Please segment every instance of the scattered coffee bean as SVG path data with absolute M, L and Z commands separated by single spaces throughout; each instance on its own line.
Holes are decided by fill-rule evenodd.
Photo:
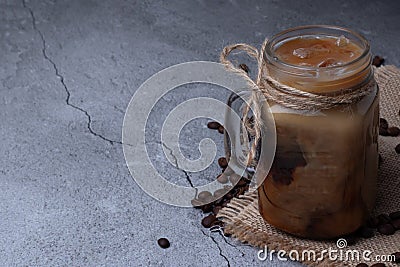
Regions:
M 378 226 L 378 232 L 385 235 L 391 235 L 395 233 L 395 229 L 393 225 L 389 223 L 385 224 Z
M 249 73 L 249 68 L 245 63 L 244 65 L 243 63 L 239 65 L 240 68 L 247 73 Z
M 364 238 L 370 238 L 374 236 L 374 229 L 371 228 L 366 226 L 363 226 L 357 231 L 360 236 Z
M 213 208 L 213 212 L 216 216 L 217 215 L 219 211 L 220 211 L 222 207 L 220 206 L 216 206 Z
M 233 186 L 234 185 L 235 185 L 240 181 L 241 177 L 241 176 L 235 173 L 231 175 L 230 175 L 229 179 Z
M 224 197 L 226 200 L 229 200 L 233 198 L 235 196 L 231 193 L 226 194 Z
M 210 204 L 206 204 L 202 206 L 201 205 L 201 209 L 203 213 L 207 213 L 211 212 L 213 207 L 211 203 Z
M 157 242 L 160 247 L 165 249 L 170 247 L 170 243 L 168 239 L 164 238 L 159 238 Z
M 379 224 L 379 219 L 376 217 L 372 217 L 368 219 L 367 224 L 369 227 L 373 228 L 377 228 L 377 227 Z
M 239 194 L 239 188 L 235 187 L 229 192 L 235 196 L 233 197 L 237 197 Z
M 228 182 L 228 178 L 225 174 L 221 174 L 217 177 L 217 181 L 223 184 L 227 183 Z
M 381 225 L 389 223 L 391 220 L 389 216 L 390 215 L 385 214 L 381 214 L 377 217 L 379 221 L 379 225 Z
M 247 186 L 241 187 L 239 189 L 238 195 L 242 195 L 243 194 L 247 191 L 248 191 L 249 187 L 249 185 L 245 185 Z
M 387 120 L 383 118 L 380 118 L 379 123 L 379 135 L 386 136 L 388 135 L 387 131 L 389 126 Z
M 396 219 L 400 219 L 400 211 L 395 211 L 397 212 L 393 212 L 389 214 L 389 216 L 392 220 Z
M 246 179 L 242 177 L 238 183 L 237 186 L 239 186 L 239 187 L 247 185 L 247 180 Z
M 199 200 L 208 201 L 212 196 L 211 192 L 207 191 L 203 191 L 198 194 L 198 198 Z
M 395 258 L 394 262 L 396 263 L 400 263 L 400 252 L 396 252 L 392 254 Z
M 395 151 L 398 153 L 396 154 L 400 154 L 400 144 L 399 144 L 395 147 Z
M 373 66 L 380 67 L 384 62 L 384 58 L 383 58 L 379 56 L 375 56 L 373 59 L 372 64 Z
M 221 168 L 226 168 L 228 165 L 228 163 L 225 157 L 222 157 L 218 159 L 218 163 Z
M 215 220 L 212 224 L 211 226 L 221 226 L 222 227 L 223 226 L 223 222 L 219 220 Z
M 400 230 L 400 218 L 396 219 L 395 219 L 391 221 L 391 223 L 396 230 Z
M 227 192 L 233 190 L 234 188 L 230 185 L 225 185 L 224 184 L 223 189 L 227 191 Z
M 386 265 L 382 263 L 376 263 L 372 265 L 370 266 L 372 267 L 385 267 Z
M 226 175 L 230 175 L 234 173 L 234 171 L 228 166 L 224 171 L 223 173 Z
M 389 126 L 387 120 L 383 118 L 380 118 L 379 123 L 379 127 L 384 129 L 388 129 Z
M 215 220 L 216 220 L 216 218 L 214 214 L 211 214 L 207 216 L 202 219 L 201 224 L 206 228 L 210 228 Z
M 214 192 L 214 198 L 219 199 L 219 198 L 227 193 L 227 190 L 226 190 L 222 188 L 223 189 L 219 189 Z
M 387 133 L 389 136 L 396 137 L 400 135 L 400 129 L 397 127 L 390 127 L 387 129 Z
M 221 124 L 215 121 L 210 121 L 212 122 L 208 122 L 207 126 L 210 130 L 211 129 L 217 130 L 221 125 Z
M 367 267 L 369 266 L 365 263 L 360 263 L 355 266 L 357 267 Z
M 389 134 L 387 129 L 379 128 L 379 135 L 384 136 L 388 136 Z
M 218 132 L 222 134 L 224 134 L 225 130 L 223 126 L 219 126 L 218 128 Z
M 202 205 L 204 205 L 204 203 L 197 199 L 193 199 L 192 201 L 191 199 L 191 203 L 193 207 L 197 208 L 201 208 Z

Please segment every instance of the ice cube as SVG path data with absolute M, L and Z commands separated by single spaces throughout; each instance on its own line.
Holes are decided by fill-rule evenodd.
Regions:
M 311 50 L 307 48 L 298 48 L 293 51 L 293 55 L 298 57 L 302 59 L 306 59 L 311 57 L 312 55 L 312 50 Z
M 335 43 L 338 47 L 342 47 L 347 45 L 349 42 L 349 41 L 345 36 L 341 35 L 336 41 Z
M 318 67 L 322 68 L 324 67 L 339 66 L 343 64 L 343 62 L 337 60 L 332 58 L 328 58 L 324 60 L 318 64 Z

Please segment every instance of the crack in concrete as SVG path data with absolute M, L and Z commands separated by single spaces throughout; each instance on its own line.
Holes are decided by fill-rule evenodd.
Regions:
M 167 146 L 164 142 L 161 141 L 160 144 L 166 148 L 169 152 L 171 156 L 172 156 L 174 160 L 174 164 L 177 169 L 181 171 L 185 174 L 186 179 L 190 185 L 191 187 L 196 189 L 196 196 L 197 194 L 197 188 L 195 188 L 193 184 L 187 171 L 179 167 L 178 161 L 176 157 L 173 153 L 173 150 Z
M 227 263 L 227 266 L 229 267 L 231 266 L 230 263 L 229 259 L 222 253 L 222 250 L 218 243 L 213 236 L 209 235 L 207 235 L 201 228 L 200 230 L 203 234 L 204 235 L 210 238 L 213 242 L 214 243 L 215 243 L 219 251 L 219 255 L 224 258 Z
M 224 234 L 223 235 L 223 231 L 221 230 L 219 231 L 211 231 L 214 232 L 218 232 L 219 234 L 222 238 L 226 244 L 234 248 L 241 253 L 242 257 L 246 256 L 245 255 L 245 253 L 238 248 L 238 246 L 233 244 L 229 242 L 228 241 Z M 238 245 L 241 246 L 243 245 Z
M 95 132 L 92 128 L 92 119 L 90 115 L 87 111 L 80 107 L 75 105 L 70 102 L 71 94 L 64 80 L 63 74 L 61 75 L 57 66 L 53 60 L 47 55 L 46 46 L 46 42 L 43 34 L 36 26 L 36 18 L 32 9 L 26 5 L 25 0 L 22 0 L 23 7 L 29 11 L 32 20 L 32 24 L 34 31 L 36 31 L 40 37 L 42 42 L 42 52 L 43 56 L 53 67 L 56 75 L 59 79 L 67 95 L 66 102 L 67 105 L 79 111 L 85 115 L 88 119 L 87 126 L 89 132 L 93 135 L 100 138 L 105 141 L 109 142 L 112 146 L 114 143 L 123 144 L 119 141 L 112 140 L 100 134 Z

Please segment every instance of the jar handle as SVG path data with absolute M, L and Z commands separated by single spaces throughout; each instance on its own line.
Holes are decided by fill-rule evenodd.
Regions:
M 231 45 L 225 46 L 220 56 L 220 62 L 226 66 L 229 70 L 240 75 L 241 76 L 246 79 L 251 89 L 251 95 L 247 105 L 243 108 L 243 121 L 242 126 L 251 132 L 253 132 L 255 137 L 247 156 L 247 165 L 252 165 L 255 157 L 258 144 L 261 134 L 261 124 L 262 122 L 260 116 L 261 112 L 258 104 L 260 101 L 259 93 L 260 94 L 259 86 L 263 77 L 264 65 L 263 55 L 265 50 L 268 39 L 265 39 L 263 43 L 260 51 L 256 48 L 250 45 L 242 43 Z M 233 50 L 238 50 L 246 52 L 246 54 L 253 58 L 257 60 L 258 69 L 256 81 L 253 81 L 249 76 L 246 71 L 240 68 L 235 67 L 227 58 Z M 253 106 L 254 124 L 254 129 L 249 128 L 246 124 L 246 119 L 249 113 L 251 106 Z M 235 133 L 240 133 L 240 129 L 239 131 L 235 131 Z M 237 135 L 235 139 L 240 138 Z

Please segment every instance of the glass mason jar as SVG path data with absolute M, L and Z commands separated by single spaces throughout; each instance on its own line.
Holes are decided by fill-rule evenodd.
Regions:
M 354 104 L 313 111 L 291 109 L 270 101 L 268 101 L 275 120 L 277 143 L 275 157 L 268 175 L 258 190 L 259 210 L 263 218 L 270 224 L 284 231 L 298 236 L 315 239 L 324 239 L 337 237 L 348 234 L 358 229 L 367 218 L 374 206 L 378 165 L 378 126 L 379 120 L 378 89 L 375 83 L 373 91 Z M 362 36 L 348 29 L 329 26 L 305 26 L 287 30 L 274 36 L 268 42 L 264 56 L 267 70 L 270 76 L 281 83 L 307 92 L 320 93 L 334 93 L 338 90 L 352 88 L 371 82 L 374 78 L 369 44 Z M 279 59 L 276 54 L 277 48 L 292 38 L 340 38 L 340 35 L 356 45 L 363 50 L 355 59 L 344 64 L 330 66 L 318 67 L 290 64 Z

